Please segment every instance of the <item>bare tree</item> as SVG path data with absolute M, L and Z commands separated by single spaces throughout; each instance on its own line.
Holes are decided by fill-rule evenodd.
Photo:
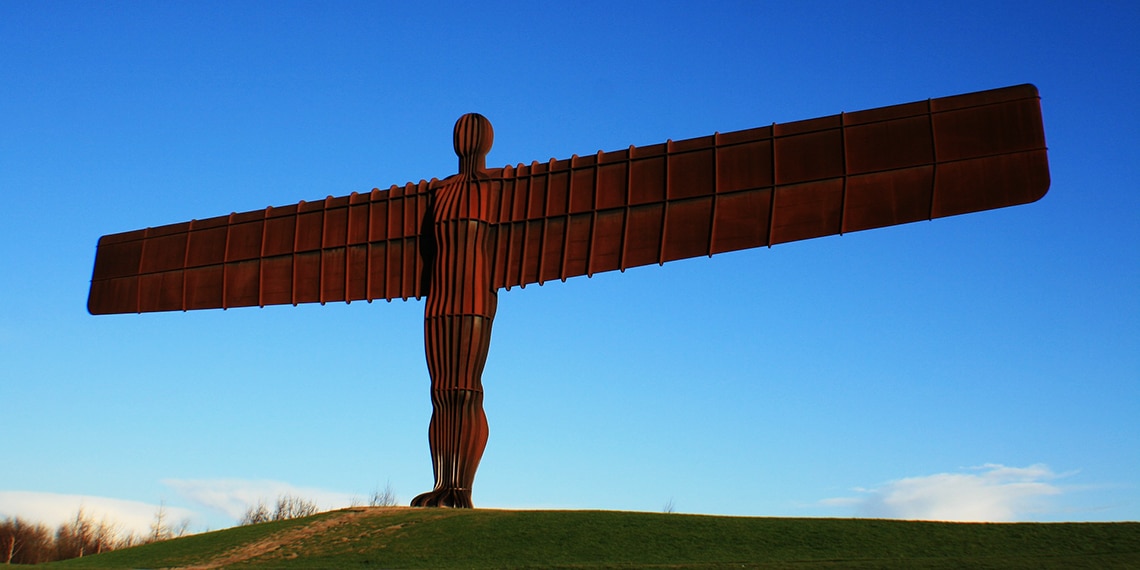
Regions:
M 121 548 L 123 539 L 120 536 L 120 532 L 119 525 L 104 518 L 97 525 L 92 533 L 91 539 L 95 545 L 95 553 L 98 554 L 102 552 L 111 551 L 116 548 Z
M 83 507 L 80 507 L 73 520 L 63 523 L 58 527 L 55 540 L 58 560 L 81 557 L 94 550 L 94 531 L 95 525 L 85 512 Z
M 44 524 L 31 524 L 19 518 L 0 519 L 0 559 L 5 564 L 35 564 L 70 559 L 127 547 L 139 542 L 134 534 L 121 535 L 121 526 L 104 517 L 98 524 L 85 509 L 80 508 L 74 518 L 59 525 L 54 532 Z
M 18 517 L 0 520 L 0 545 L 3 549 L 4 564 L 35 564 L 55 560 L 57 556 L 55 543 L 50 529 L 46 525 L 29 523 Z
M 155 513 L 155 517 L 149 528 L 150 528 L 149 542 L 158 542 L 170 538 L 170 532 L 167 521 L 167 514 L 164 501 L 160 501 L 160 505 Z
M 14 557 L 17 551 L 16 547 L 20 523 L 20 519 L 15 519 L 15 524 L 9 524 L 6 520 L 4 525 L 0 527 L 0 539 L 4 538 L 7 534 L 8 543 L 6 547 L 6 552 L 5 565 L 11 564 Z

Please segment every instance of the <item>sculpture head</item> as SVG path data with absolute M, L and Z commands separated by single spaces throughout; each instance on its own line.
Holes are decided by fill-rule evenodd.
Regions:
M 485 169 L 485 162 L 486 156 L 493 144 L 493 129 L 488 119 L 478 113 L 468 113 L 458 118 L 453 131 L 453 141 L 454 149 L 459 159 L 459 174 L 471 174 Z

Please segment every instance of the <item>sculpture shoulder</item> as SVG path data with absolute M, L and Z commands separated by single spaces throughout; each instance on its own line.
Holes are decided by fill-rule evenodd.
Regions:
M 461 179 L 459 175 L 455 174 L 442 179 L 432 179 L 429 185 L 429 191 L 434 192 L 442 188 L 453 185 Z
M 442 179 L 433 179 L 429 184 L 429 190 L 434 191 L 444 187 L 451 186 L 470 181 L 466 177 L 460 174 L 455 174 Z M 477 181 L 499 181 L 503 179 L 505 168 L 498 168 L 486 169 L 477 173 L 475 179 Z

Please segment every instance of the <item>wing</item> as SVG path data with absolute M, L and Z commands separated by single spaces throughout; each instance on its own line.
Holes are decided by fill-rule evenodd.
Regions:
M 423 222 L 428 211 L 429 181 L 378 191 L 285 206 L 105 236 L 99 239 L 88 305 L 91 314 L 150 312 L 318 302 L 406 298 L 423 296 L 423 265 L 421 249 L 425 247 Z
M 495 252 L 495 286 L 505 288 L 626 268 L 1010 206 L 1035 201 L 1048 191 L 1049 177 L 1039 95 L 1034 85 L 1022 85 L 691 139 L 503 169 Z
M 508 287 L 607 271 L 1021 204 L 1041 198 L 1050 186 L 1038 92 L 1031 84 L 642 147 L 495 170 L 494 286 Z M 430 181 L 378 191 L 106 236 L 99 241 L 88 306 L 92 314 L 160 311 L 419 297 L 425 294 L 424 266 Z

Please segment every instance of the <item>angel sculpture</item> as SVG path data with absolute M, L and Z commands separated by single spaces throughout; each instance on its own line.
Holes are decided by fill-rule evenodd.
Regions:
M 653 145 L 488 170 L 484 160 L 494 141 L 490 121 L 476 113 L 460 117 L 452 134 L 460 168 L 455 176 L 340 197 L 104 236 L 99 240 L 88 305 L 91 314 L 132 313 L 343 301 L 425 298 L 424 340 L 433 408 L 428 434 L 436 485 L 413 500 L 413 506 L 472 507 L 471 487 L 488 438 L 482 382 L 499 290 L 603 272 L 1028 203 L 1048 192 L 1049 176 L 1039 96 L 1034 85 L 1021 85 Z

